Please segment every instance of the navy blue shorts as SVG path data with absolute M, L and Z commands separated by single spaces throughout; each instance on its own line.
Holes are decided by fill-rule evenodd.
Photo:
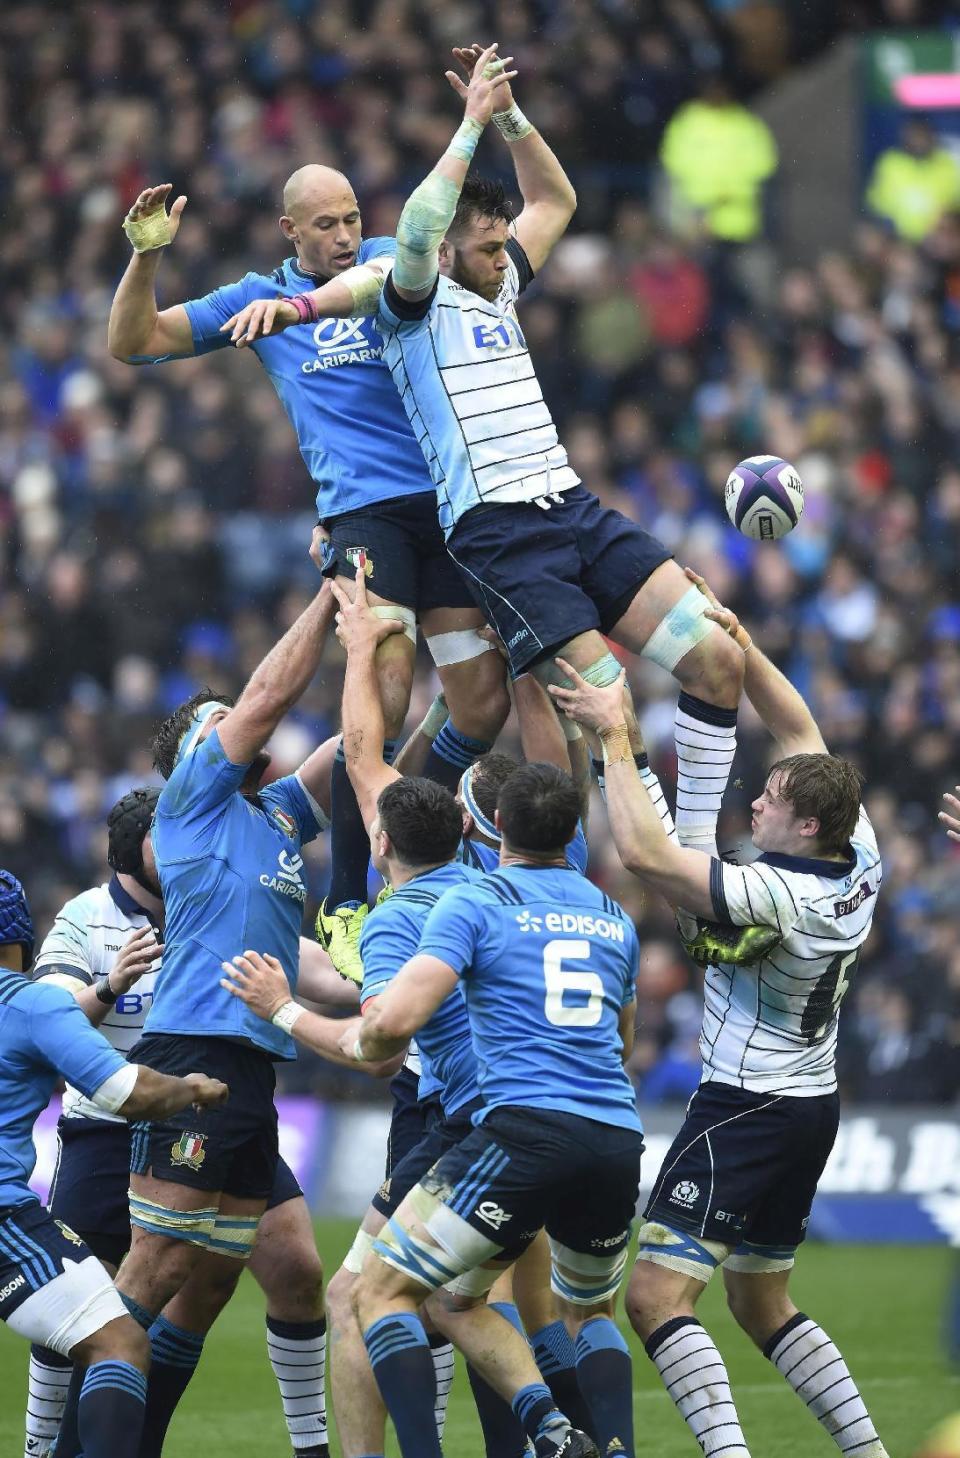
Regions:
M 226 1193 L 242 1199 L 268 1199 L 274 1187 L 279 1151 L 274 1094 L 276 1079 L 274 1062 L 266 1053 L 254 1047 L 219 1037 L 147 1034 L 128 1055 L 130 1060 L 179 1077 L 196 1070 L 228 1083 L 231 1095 L 225 1104 L 197 1111 L 191 1106 L 169 1120 L 136 1124 L 133 1132 L 130 1169 L 141 1175 L 150 1170 L 155 1178 L 201 1190 Z
M 645 1212 L 647 1218 L 706 1239 L 737 1246 L 743 1243 L 788 1251 L 803 1241 L 817 1185 L 835 1141 L 839 1122 L 839 1094 L 803 1098 L 761 1094 L 717 1083 L 705 1083 L 689 1102 L 686 1119 L 664 1160 Z
M 407 1152 L 404 1158 L 396 1163 L 371 1201 L 372 1207 L 387 1218 L 393 1215 L 406 1196 L 447 1152 L 458 1145 L 473 1132 L 472 1114 L 482 1106 L 482 1100 L 478 1098 L 462 1107 L 449 1117 L 444 1115 L 439 1102 L 432 1101 L 428 1106 L 425 1132 L 417 1144 Z
M 623 615 L 636 594 L 653 572 L 672 556 L 665 546 L 621 513 L 602 506 L 597 498 L 580 485 L 561 494 L 546 510 L 533 503 L 503 503 L 474 508 L 460 518 L 447 542 L 448 549 L 473 591 L 478 605 L 506 646 L 514 676 L 550 655 L 577 635 L 595 628 L 607 634 Z
M 362 548 L 367 558 L 367 588 L 382 598 L 413 610 L 418 616 L 434 608 L 473 608 L 475 599 L 448 555 L 437 517 L 436 494 L 432 491 L 378 503 L 368 508 L 328 519 L 323 523 L 331 535 L 322 572 L 327 576 L 345 575 L 354 578 L 357 568 L 356 556 Z
M 69 1264 L 75 1265 L 89 1257 L 91 1252 L 84 1247 L 77 1233 L 49 1213 L 35 1198 L 0 1211 L 0 1320 L 7 1321 L 23 1302 L 67 1272 Z
M 638 1196 L 643 1137 L 639 1132 L 560 1112 L 511 1106 L 495 1108 L 464 1140 L 446 1154 L 420 1183 L 488 1240 L 503 1241 L 503 1259 L 517 1259 L 543 1226 L 555 1240 L 580 1254 L 614 1254 L 627 1245 Z
M 404 1065 L 393 1077 L 389 1086 L 393 1101 L 387 1147 L 385 1178 L 389 1179 L 396 1167 L 423 1138 L 438 1115 L 439 1105 L 437 1100 L 420 1101 L 418 1097 L 420 1076 Z

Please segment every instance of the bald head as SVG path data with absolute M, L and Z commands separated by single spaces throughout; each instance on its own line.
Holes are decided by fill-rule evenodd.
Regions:
M 302 267 L 310 273 L 326 280 L 355 264 L 361 233 L 360 210 L 350 182 L 340 171 L 320 164 L 308 164 L 292 174 L 285 184 L 283 196 L 284 213 L 280 220 L 280 227 L 286 238 L 293 243 Z
M 333 199 L 339 201 L 347 196 L 356 206 L 356 199 L 349 181 L 342 172 L 321 164 L 307 164 L 294 172 L 286 181 L 283 191 L 283 214 L 298 220 L 304 212 L 316 211 L 319 206 Z

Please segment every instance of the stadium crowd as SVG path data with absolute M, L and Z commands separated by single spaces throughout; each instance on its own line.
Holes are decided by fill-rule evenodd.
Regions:
M 960 744 L 960 218 L 946 217 L 918 247 L 899 241 L 867 213 L 847 252 L 791 267 L 775 229 L 743 258 L 702 235 L 669 231 L 660 202 L 658 151 L 664 126 L 711 66 L 738 75 L 736 31 L 724 8 L 687 0 L 425 5 L 406 0 L 160 5 L 102 0 L 84 9 L 8 4 L 0 21 L 0 178 L 11 223 L 0 238 L 0 690 L 0 863 L 25 880 L 41 935 L 64 900 L 103 875 L 106 810 L 131 783 L 155 782 L 146 745 L 157 720 L 201 683 L 233 692 L 310 597 L 316 572 L 308 557 L 313 489 L 269 380 L 231 350 L 162 369 L 133 369 L 108 357 L 105 315 L 129 251 L 119 221 L 142 186 L 169 179 L 190 201 L 160 278 L 164 300 L 178 302 L 283 259 L 277 204 L 286 174 L 307 159 L 344 167 L 362 203 L 367 234 L 391 232 L 404 197 L 445 143 L 453 110 L 442 74 L 450 44 L 490 30 L 517 59 L 523 103 L 570 171 L 581 201 L 573 226 L 522 314 L 546 398 L 577 470 L 603 500 L 628 511 L 705 576 L 807 696 L 831 747 L 860 763 L 887 870 L 871 942 L 841 1024 L 841 1073 L 848 1097 L 946 1103 L 960 1096 L 960 961 L 951 895 L 960 859 L 935 822 L 941 792 L 956 783 Z M 647 903 L 620 865 L 596 808 L 592 874 L 637 917 L 643 945 L 634 1075 L 645 1102 L 686 1098 L 698 1080 L 699 975 L 686 961 L 665 908 Z M 754 547 L 725 523 L 721 487 L 738 458 L 771 449 L 795 463 L 807 487 L 804 521 L 782 547 Z M 309 744 L 335 730 L 343 660 L 332 642 L 323 672 L 273 744 L 278 771 L 293 769 Z M 675 687 L 659 669 L 629 664 L 653 764 L 671 787 Z M 721 838 L 736 853 L 749 838 L 748 795 L 767 748 L 747 708 Z M 302 1058 L 296 1086 L 343 1090 L 342 1076 Z M 314 906 L 328 875 L 322 840 L 309 861 Z M 480 171 L 505 166 L 492 140 L 477 154 Z M 424 658 L 413 715 L 434 692 Z M 347 1076 L 347 1090 L 366 1096 L 369 1081 Z

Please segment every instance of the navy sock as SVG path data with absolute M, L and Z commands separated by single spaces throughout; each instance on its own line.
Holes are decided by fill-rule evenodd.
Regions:
M 151 1345 L 151 1366 L 148 1383 L 146 1416 L 140 1458 L 160 1458 L 167 1431 L 173 1414 L 196 1369 L 203 1347 L 204 1336 L 184 1330 L 170 1323 L 161 1315 L 156 1318 L 148 1332 Z
M 548 1387 L 541 1382 L 521 1388 L 515 1395 L 512 1403 L 514 1411 L 533 1441 L 537 1458 L 549 1458 L 559 1447 L 570 1431 L 570 1424 L 566 1418 L 557 1408 Z
M 128 1312 L 143 1330 L 148 1333 L 155 1320 L 155 1315 L 139 1303 L 132 1297 L 121 1291 L 120 1296 Z
M 493 1389 L 473 1366 L 468 1363 L 467 1371 L 484 1439 L 486 1458 L 520 1458 L 527 1450 L 527 1437 L 526 1430 L 510 1405 Z M 515 1304 L 503 1302 L 492 1302 L 489 1306 L 501 1314 L 516 1330 L 525 1335 L 521 1320 Z
M 369 839 L 347 771 L 342 742 L 337 750 L 331 772 L 331 817 L 330 832 L 331 878 L 326 897 L 326 911 L 331 912 L 343 905 L 358 905 L 366 901 L 370 848 Z M 391 763 L 397 748 L 396 741 L 385 741 L 384 756 L 387 763 Z
M 370 1362 L 384 1402 L 392 1419 L 403 1458 L 442 1458 L 435 1418 L 436 1383 L 433 1362 L 426 1333 L 420 1320 L 414 1313 L 389 1314 L 372 1323 L 363 1334 Z
M 593 1435 L 594 1429 L 590 1410 L 581 1391 L 577 1376 L 574 1344 L 563 1322 L 558 1319 L 532 1335 L 531 1342 L 537 1365 L 549 1387 L 558 1408 L 567 1416 L 574 1427 Z
M 575 1343 L 576 1373 L 580 1388 L 588 1404 L 592 1420 L 590 1431 L 602 1453 L 606 1453 L 615 1439 L 619 1445 L 613 1450 L 624 1458 L 634 1458 L 632 1364 L 626 1341 L 612 1319 L 598 1317 L 588 1320 L 581 1328 Z
M 78 1366 L 74 1367 L 61 1420 L 54 1458 L 79 1458 L 82 1450 L 79 1427 L 80 1400 L 87 1369 Z M 132 1297 L 121 1291 L 120 1296 L 128 1312 L 144 1331 L 148 1331 L 154 1319 L 153 1315 Z
M 84 1376 L 79 1402 L 78 1425 L 84 1458 L 136 1458 L 144 1425 L 147 1377 L 137 1368 L 123 1361 L 107 1360 L 89 1366 Z
M 492 744 L 473 739 L 457 730 L 452 721 L 448 719 L 434 740 L 428 753 L 423 772 L 424 776 L 455 791 L 465 770 L 479 758 L 491 749 Z

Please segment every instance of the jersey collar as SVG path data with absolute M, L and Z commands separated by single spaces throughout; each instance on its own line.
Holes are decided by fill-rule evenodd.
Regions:
M 784 853 L 768 852 L 761 854 L 758 858 L 758 862 L 776 868 L 833 879 L 844 879 L 853 873 L 856 867 L 856 855 L 851 851 L 848 857 L 842 861 L 836 861 L 796 856 Z
M 159 923 L 148 909 L 140 905 L 123 887 L 119 881 L 118 877 L 115 873 L 108 884 L 108 893 L 120 911 L 129 917 L 138 916 L 145 916 L 154 927 L 158 927 Z
M 302 268 L 297 258 L 293 256 L 285 261 L 285 267 L 288 273 L 297 281 L 303 281 L 311 287 L 316 288 L 321 286 L 330 280 L 319 275 L 311 273 Z

